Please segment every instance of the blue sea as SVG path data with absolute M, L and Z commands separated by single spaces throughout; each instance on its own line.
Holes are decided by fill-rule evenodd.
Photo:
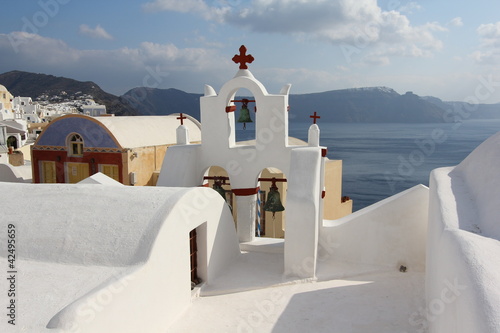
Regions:
M 458 123 L 412 124 L 350 123 L 318 123 L 321 132 L 320 139 L 321 145 L 328 147 L 328 158 L 343 160 L 343 195 L 348 196 L 354 201 L 353 211 L 358 210 L 418 184 L 428 185 L 430 171 L 440 167 L 457 165 L 480 144 L 489 137 L 500 130 L 500 120 L 471 120 Z M 291 123 L 289 127 L 289 135 L 307 141 L 307 134 L 310 123 Z

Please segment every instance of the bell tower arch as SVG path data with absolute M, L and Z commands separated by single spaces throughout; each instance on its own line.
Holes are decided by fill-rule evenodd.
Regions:
M 246 53 L 246 48 L 242 46 L 239 53 L 232 60 L 239 64 L 239 69 L 234 77 L 223 85 L 217 93 L 212 86 L 205 85 L 205 93 L 200 99 L 201 128 L 202 142 L 198 145 L 180 144 L 170 147 L 164 161 L 158 185 L 163 186 L 198 186 L 203 184 L 194 182 L 204 177 L 207 169 L 212 166 L 219 166 L 226 171 L 236 209 L 237 234 L 240 242 L 251 242 L 255 240 L 256 226 L 262 171 L 271 166 L 287 176 L 286 191 L 283 187 L 280 192 L 284 212 L 278 204 L 273 205 L 274 213 L 285 215 L 286 224 L 285 245 L 285 273 L 302 277 L 315 277 L 319 225 L 322 220 L 322 191 L 324 187 L 324 169 L 326 149 L 319 146 L 319 128 L 314 124 L 310 135 L 309 142 L 290 144 L 288 134 L 289 91 L 292 85 L 286 84 L 278 94 L 270 94 L 262 83 L 256 79 L 246 65 L 254 61 L 254 57 Z M 235 115 L 236 107 L 236 95 L 240 91 L 249 91 L 254 100 L 257 111 L 254 121 L 255 127 L 255 140 L 237 145 L 235 133 L 237 126 L 242 127 Z M 278 195 L 272 187 L 272 180 L 265 190 L 277 199 Z M 251 104 L 247 103 L 250 115 L 254 115 Z

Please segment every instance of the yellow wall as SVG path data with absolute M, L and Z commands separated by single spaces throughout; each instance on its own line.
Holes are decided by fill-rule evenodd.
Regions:
M 2 102 L 4 106 L 5 109 L 10 110 L 12 109 L 12 104 L 10 100 L 13 99 L 13 95 L 7 90 L 0 89 L 0 102 Z
M 133 186 L 155 186 L 157 181 L 166 152 L 172 144 L 164 145 L 145 147 L 133 148 L 122 154 L 123 168 L 123 183 L 126 185 L 132 185 L 130 181 L 131 179 L 131 173 L 136 173 L 136 182 Z
M 352 200 L 349 200 L 343 203 L 341 202 L 342 194 L 342 160 L 327 160 L 325 164 L 325 192 L 323 218 L 330 220 L 337 219 L 352 213 Z
M 131 173 L 136 173 L 136 182 L 134 186 L 156 186 L 157 175 L 154 173 L 160 171 L 167 148 L 172 145 L 164 145 L 162 146 L 155 146 L 134 148 L 123 154 L 123 183 L 126 185 L 132 185 L 130 181 L 131 179 Z

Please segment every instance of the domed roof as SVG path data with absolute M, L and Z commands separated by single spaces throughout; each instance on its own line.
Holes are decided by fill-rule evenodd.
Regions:
M 6 87 L 0 84 L 0 91 L 8 91 Z

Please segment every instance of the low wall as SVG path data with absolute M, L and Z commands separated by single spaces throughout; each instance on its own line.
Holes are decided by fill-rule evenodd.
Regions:
M 32 179 L 31 165 L 14 166 L 7 164 L 0 163 L 0 182 L 8 182 L 27 183 L 31 183 Z
M 408 270 L 423 271 L 425 267 L 425 250 L 428 204 L 428 188 L 422 185 L 418 185 L 340 219 L 329 221 L 325 220 L 320 231 L 319 254 L 324 259 L 327 255 L 329 260 L 399 269 L 402 264 Z

